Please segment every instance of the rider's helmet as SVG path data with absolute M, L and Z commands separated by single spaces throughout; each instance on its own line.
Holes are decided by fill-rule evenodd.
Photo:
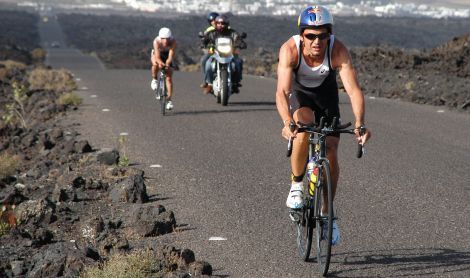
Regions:
M 317 6 L 310 6 L 301 12 L 298 19 L 298 27 L 301 34 L 305 29 L 321 27 L 326 27 L 329 33 L 332 33 L 333 19 L 331 14 L 328 9 L 323 6 L 315 5 Z
M 227 17 L 223 15 L 219 15 L 215 20 L 216 20 L 216 30 L 220 31 L 221 30 L 228 27 L 229 25 L 229 21 Z
M 170 29 L 166 27 L 164 27 L 159 30 L 159 35 L 158 33 L 159 38 L 163 39 L 167 39 L 172 37 L 172 33 Z
M 219 15 L 217 12 L 212 12 L 208 14 L 207 19 L 209 24 L 211 24 L 211 22 L 215 20 Z

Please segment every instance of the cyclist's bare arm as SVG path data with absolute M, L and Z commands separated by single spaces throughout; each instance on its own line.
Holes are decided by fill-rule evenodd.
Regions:
M 166 66 L 169 67 L 171 64 L 172 63 L 175 52 L 176 46 L 176 42 L 177 41 L 173 40 L 170 47 L 168 58 L 166 62 Z
M 334 46 L 332 55 L 333 59 L 332 63 L 334 69 L 338 70 L 341 80 L 348 95 L 351 101 L 352 108 L 355 118 L 355 127 L 358 128 L 364 125 L 365 106 L 364 97 L 363 93 L 359 85 L 357 78 L 356 72 L 353 66 L 351 57 L 348 50 L 340 40 L 336 40 Z M 370 136 L 370 132 L 367 130 L 365 134 L 361 136 L 357 136 L 358 141 L 363 144 L 368 140 Z
M 297 61 L 298 55 L 294 40 L 292 38 L 285 42 L 282 46 L 279 52 L 279 59 L 277 71 L 278 78 L 276 96 L 276 105 L 280 116 L 284 124 L 284 127 L 282 131 L 282 135 L 287 139 L 292 136 L 295 136 L 289 128 L 289 124 L 292 120 L 292 116 L 290 115 L 289 108 L 288 96 L 291 89 L 291 85 L 293 75 L 293 71 L 296 65 Z
M 153 42 L 153 46 L 154 52 L 153 50 L 154 58 L 154 59 L 159 66 L 164 65 L 164 64 L 160 56 L 160 43 L 159 45 L 158 41 L 156 37 Z

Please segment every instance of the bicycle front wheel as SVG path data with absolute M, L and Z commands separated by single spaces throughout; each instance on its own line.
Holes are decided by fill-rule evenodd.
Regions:
M 315 213 L 316 235 L 317 261 L 323 276 L 326 276 L 328 271 L 331 257 L 332 233 L 332 228 L 334 216 L 333 213 L 332 180 L 329 162 L 326 160 L 322 160 L 319 167 L 319 181 L 318 185 L 315 189 Z M 327 214 L 322 216 L 321 214 L 322 208 L 327 204 L 323 204 L 323 195 L 327 195 L 328 204 L 327 205 Z
M 162 78 L 159 83 L 160 95 L 161 113 L 163 115 L 165 115 L 166 105 L 166 87 L 164 83 L 165 82 L 163 78 Z
M 296 212 L 298 217 L 297 228 L 297 242 L 299 254 L 304 261 L 308 261 L 311 250 L 312 241 L 313 235 L 313 227 L 314 223 L 313 218 L 313 208 L 310 207 L 313 202 L 306 202 L 302 210 L 298 212 Z

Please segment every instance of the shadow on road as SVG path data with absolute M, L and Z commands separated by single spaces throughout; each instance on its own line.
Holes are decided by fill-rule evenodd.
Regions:
M 271 106 L 269 105 L 274 106 L 277 104 L 275 102 L 259 101 L 260 102 L 252 101 L 248 101 L 244 102 L 229 102 L 228 106 Z
M 250 112 L 269 111 L 273 111 L 277 109 L 273 108 L 267 108 L 247 109 L 235 109 L 225 108 L 227 109 L 217 110 L 207 110 L 187 111 L 175 111 L 171 113 L 164 115 L 166 116 L 187 115 L 196 115 L 209 114 L 230 113 L 237 113 L 243 112 L 245 113 Z
M 332 259 L 333 264 L 330 268 L 330 275 L 333 277 L 344 277 L 361 276 L 361 273 L 376 273 L 384 271 L 389 272 L 391 277 L 398 277 L 436 275 L 462 274 L 463 278 L 465 272 L 470 270 L 470 252 L 461 251 L 450 249 L 437 249 L 428 248 L 424 249 L 400 249 L 380 250 L 333 254 Z M 334 264 L 339 264 L 348 268 L 348 269 L 335 272 Z

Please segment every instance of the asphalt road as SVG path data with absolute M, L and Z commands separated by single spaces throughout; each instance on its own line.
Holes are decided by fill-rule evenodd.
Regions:
M 84 104 L 69 120 L 81 123 L 77 128 L 96 148 L 116 148 L 119 133 L 128 132 L 128 149 L 130 161 L 146 171 L 148 190 L 156 195 L 162 205 L 175 212 L 178 225 L 177 232 L 155 238 L 159 242 L 172 244 L 193 250 L 197 258 L 211 262 L 217 277 L 318 277 L 315 261 L 303 262 L 297 254 L 294 225 L 289 219 L 285 203 L 289 187 L 289 161 L 285 158 L 286 143 L 280 136 L 282 124 L 277 114 L 274 99 L 276 80 L 245 76 L 240 94 L 232 96 L 227 107 L 218 106 L 213 97 L 203 95 L 198 87 L 202 77 L 200 73 L 175 72 L 175 109 L 162 118 L 150 88 L 150 72 L 142 70 L 105 70 L 99 61 L 76 50 L 66 48 L 54 19 L 40 25 L 43 41 L 58 40 L 62 47 L 49 49 L 48 63 L 55 67 L 66 67 L 75 74 L 80 88 L 78 92 L 84 99 Z M 470 277 L 470 116 L 431 106 L 423 106 L 392 100 L 367 97 L 366 123 L 373 133 L 366 155 L 360 160 L 355 158 L 356 147 L 352 136 L 342 136 L 340 150 L 341 175 L 336 205 L 342 237 L 341 245 L 334 247 L 330 270 L 332 277 Z M 352 119 L 349 100 L 342 94 L 341 103 L 343 122 Z

